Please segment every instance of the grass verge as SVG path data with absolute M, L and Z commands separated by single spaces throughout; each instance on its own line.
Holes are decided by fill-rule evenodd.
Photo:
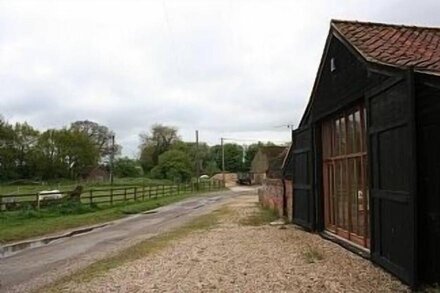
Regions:
M 87 282 L 106 273 L 109 270 L 147 256 L 166 247 L 171 243 L 186 236 L 190 233 L 195 231 L 206 230 L 214 227 L 218 224 L 220 217 L 225 216 L 229 211 L 225 208 L 215 210 L 215 211 L 209 214 L 197 217 L 188 223 L 176 229 L 141 242 L 122 251 L 113 256 L 98 261 L 70 275 L 64 277 L 47 286 L 40 289 L 36 292 L 59 292 L 65 289 L 67 283 Z
M 252 213 L 248 216 L 239 220 L 239 224 L 247 226 L 259 226 L 267 224 L 274 221 L 278 219 L 278 217 L 276 213 L 272 210 L 265 208 L 261 207 L 257 202 L 257 206 L 255 209 L 253 213 Z
M 38 211 L 31 209 L 11 212 L 0 213 L 0 244 L 4 244 L 12 242 L 48 234 L 77 227 L 92 225 L 121 218 L 129 214 L 133 214 L 138 213 L 176 202 L 197 195 L 193 193 L 188 194 L 164 197 L 160 197 L 156 199 L 150 199 L 146 201 L 119 205 L 105 208 L 93 207 L 82 205 L 68 205 L 43 211 Z
M 309 246 L 308 246 L 306 250 L 303 252 L 303 256 L 306 262 L 310 264 L 318 261 L 323 259 L 323 254 L 316 248 Z

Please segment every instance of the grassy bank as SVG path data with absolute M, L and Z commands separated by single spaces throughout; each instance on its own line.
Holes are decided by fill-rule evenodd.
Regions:
M 96 224 L 121 218 L 129 214 L 133 214 L 150 210 L 165 205 L 182 200 L 195 195 L 194 193 L 155 198 L 147 201 L 127 204 L 122 204 L 107 208 L 91 207 L 83 205 L 65 205 L 51 209 L 38 211 L 32 209 L 10 212 L 0 213 L 0 244 L 11 242 L 44 235 L 72 228 L 83 226 Z

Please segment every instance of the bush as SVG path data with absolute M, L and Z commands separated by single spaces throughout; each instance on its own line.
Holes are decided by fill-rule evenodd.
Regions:
M 98 208 L 94 203 L 92 206 L 88 205 L 81 204 L 80 202 L 68 201 L 64 203 L 63 204 L 51 207 L 50 210 L 57 213 L 64 215 L 77 214 L 82 214 L 96 211 Z
M 41 218 L 41 213 L 33 208 L 31 205 L 27 205 L 20 210 L 19 215 L 22 218 Z
M 192 176 L 191 171 L 191 164 L 189 156 L 185 153 L 181 151 L 177 150 L 171 150 L 166 152 L 159 156 L 159 161 L 158 165 L 154 167 L 151 171 L 151 177 L 158 179 L 167 179 L 172 180 L 176 182 L 186 182 L 190 180 Z
M 141 166 L 138 162 L 138 161 L 131 159 L 127 157 L 123 157 L 116 160 L 114 164 L 114 172 L 116 176 L 121 178 L 126 177 L 136 177 L 141 176 L 143 175 L 143 171 Z

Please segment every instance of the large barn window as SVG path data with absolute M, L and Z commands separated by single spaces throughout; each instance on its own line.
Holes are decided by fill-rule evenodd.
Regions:
M 367 158 L 365 126 L 365 106 L 357 106 L 341 113 L 333 118 L 326 121 L 322 124 L 324 198 L 325 208 L 325 226 L 327 230 L 362 246 L 369 248 L 369 194 L 367 180 Z

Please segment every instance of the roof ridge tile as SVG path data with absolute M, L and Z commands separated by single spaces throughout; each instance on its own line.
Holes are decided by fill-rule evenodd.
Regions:
M 343 20 L 331 20 L 331 26 L 352 46 L 368 61 L 393 66 L 393 67 L 406 68 L 409 66 L 414 66 L 416 70 L 440 74 L 440 52 L 436 51 L 440 48 L 440 28 L 428 27 L 422 27 L 403 25 Z

